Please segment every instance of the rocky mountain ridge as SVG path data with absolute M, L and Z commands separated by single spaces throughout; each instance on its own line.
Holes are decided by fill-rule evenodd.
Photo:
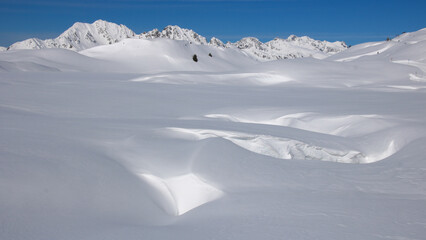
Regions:
M 192 30 L 170 25 L 161 30 L 155 29 L 139 34 L 137 34 L 125 26 L 101 20 L 98 20 L 91 24 L 77 22 L 58 37 L 54 39 L 41 40 L 36 38 L 29 39 L 19 42 L 13 44 L 7 48 L 0 47 L 0 51 L 8 50 L 27 49 L 58 48 L 62 48 L 75 51 L 79 51 L 101 45 L 106 45 L 115 43 L 127 38 L 151 39 L 162 38 L 187 41 L 192 44 L 209 45 L 222 48 L 233 48 L 238 49 L 255 59 L 261 61 L 267 61 L 281 59 L 289 59 L 305 57 L 324 58 L 346 49 L 347 47 L 344 42 L 332 42 L 315 40 L 306 36 L 300 37 L 292 35 L 286 39 L 277 38 L 265 43 L 254 37 L 246 37 L 234 43 L 229 42 L 225 44 L 219 39 L 214 37 L 207 41 L 207 39 Z

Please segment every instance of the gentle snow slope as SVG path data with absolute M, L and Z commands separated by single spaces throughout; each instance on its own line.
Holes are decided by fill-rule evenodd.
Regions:
M 233 70 L 242 66 L 252 65 L 257 62 L 249 58 L 240 52 L 232 49 L 222 49 L 211 46 L 191 44 L 185 41 L 177 41 L 166 39 L 142 40 L 144 39 L 127 39 L 119 43 L 109 46 L 101 46 L 82 51 L 81 54 L 98 59 L 104 59 L 115 64 L 126 71 L 140 72 L 185 71 L 224 71 Z M 197 55 L 198 62 L 194 62 L 193 58 L 193 54 Z
M 50 49 L 10 51 L 5 52 L 0 55 L 0 71 L 75 71 L 102 72 L 106 70 L 109 72 L 134 73 L 152 73 L 176 71 L 199 71 L 218 72 L 234 70 L 253 65 L 259 63 L 240 52 L 232 49 L 222 49 L 211 46 L 190 44 L 185 41 L 175 41 L 167 39 L 156 39 L 152 40 L 134 39 L 127 39 L 118 43 L 106 46 L 100 46 L 85 50 L 78 53 L 71 51 L 60 49 Z M 193 54 L 197 55 L 198 62 L 194 62 L 193 58 Z M 148 75 L 146 79 L 151 78 Z

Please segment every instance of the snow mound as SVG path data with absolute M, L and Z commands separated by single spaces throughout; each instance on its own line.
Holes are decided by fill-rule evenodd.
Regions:
M 183 175 L 170 178 L 163 178 L 150 174 L 143 173 L 138 175 L 158 193 L 154 197 L 155 202 L 165 211 L 169 214 L 177 216 L 182 215 L 189 211 L 202 205 L 220 198 L 223 194 L 223 192 L 207 183 L 195 175 L 190 173 L 190 174 Z
M 112 62 L 116 65 L 115 69 L 123 69 L 120 71 L 151 73 L 173 71 L 228 71 L 255 64 L 256 62 L 238 51 L 231 49 L 222 49 L 212 46 L 191 44 L 186 41 L 178 41 L 166 39 L 155 39 L 151 40 L 137 39 L 126 39 L 117 44 L 101 46 L 79 52 L 86 56 L 107 61 Z M 198 58 L 198 62 L 194 62 L 193 57 L 195 53 Z

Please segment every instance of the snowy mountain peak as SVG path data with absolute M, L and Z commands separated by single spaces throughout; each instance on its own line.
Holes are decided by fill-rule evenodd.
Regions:
M 259 49 L 263 49 L 264 44 L 258 39 L 254 37 L 245 37 L 238 41 L 233 44 L 235 46 L 239 48 L 240 49 L 245 49 L 252 48 Z
M 225 48 L 227 46 L 219 39 L 214 37 L 213 36 L 210 40 L 209 44 L 213 46 Z
M 205 45 L 207 42 L 206 38 L 189 29 L 181 28 L 179 26 L 173 25 L 167 25 L 161 32 L 157 29 L 153 29 L 153 30 L 139 35 L 139 38 L 144 39 L 165 38 L 175 40 L 184 40 L 192 43 L 201 44 Z
M 292 35 L 294 34 L 290 35 L 287 39 L 287 41 L 315 41 L 315 40 L 311 38 L 306 36 L 302 36 L 300 37 L 296 35 Z M 281 38 L 276 38 L 279 39 Z
M 42 40 L 33 38 L 18 42 L 10 46 L 9 49 L 31 49 L 54 48 L 63 48 L 78 51 L 100 45 L 112 44 L 126 38 L 134 37 L 135 33 L 123 25 L 119 25 L 102 20 L 98 20 L 91 24 L 78 22 L 74 24 L 57 38 L 53 39 Z
M 297 36 L 292 34 L 293 35 L 291 35 L 286 39 L 290 41 L 295 41 L 298 37 Z M 275 38 L 278 39 L 280 38 Z
M 103 45 L 115 43 L 123 39 L 132 37 L 136 36 L 134 32 L 123 25 L 119 25 L 102 20 L 98 20 L 91 24 L 83 23 L 76 23 L 70 28 L 63 33 L 54 41 L 59 44 L 60 48 L 67 48 L 67 46 L 71 49 L 82 50 L 99 45 Z
M 46 48 L 46 45 L 43 40 L 41 40 L 37 38 L 31 38 L 20 42 L 14 43 L 14 44 L 7 48 L 7 50 L 22 49 L 39 49 Z

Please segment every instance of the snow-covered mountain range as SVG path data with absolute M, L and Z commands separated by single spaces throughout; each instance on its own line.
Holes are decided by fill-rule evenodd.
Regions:
M 54 48 L 63 48 L 78 51 L 101 45 L 116 43 L 123 39 L 134 37 L 136 34 L 125 26 L 101 20 L 98 20 L 91 24 L 77 22 L 55 39 L 42 40 L 35 38 L 28 39 L 23 41 L 12 44 L 7 50 L 22 49 L 31 49 Z
M 233 48 L 238 49 L 257 60 L 262 61 L 281 59 L 289 59 L 305 57 L 324 58 L 347 49 L 345 42 L 332 42 L 315 40 L 306 36 L 300 37 L 292 35 L 286 39 L 276 38 L 268 42 L 264 43 L 253 37 L 246 37 L 234 43 L 229 42 L 225 44 L 217 38 L 213 37 L 209 41 L 204 37 L 198 34 L 192 30 L 170 25 L 161 30 L 155 29 L 140 34 L 136 34 L 124 25 L 120 25 L 102 20 L 98 20 L 91 24 L 77 22 L 71 27 L 55 39 L 42 40 L 34 38 L 15 43 L 7 48 L 0 47 L 0 51 L 8 50 L 25 49 L 62 48 L 77 51 L 88 49 L 96 46 L 116 43 L 124 39 L 129 38 L 149 39 L 164 38 L 175 40 L 182 40 L 201 45 L 211 45 L 223 48 Z
M 268 42 L 263 43 L 256 38 L 250 37 L 244 38 L 237 42 L 232 44 L 227 44 L 227 46 L 235 46 L 242 50 L 251 56 L 260 60 L 291 59 L 305 57 L 312 57 L 321 59 L 347 49 L 347 45 L 343 42 L 333 42 L 315 40 L 306 36 L 299 37 L 292 35 L 286 39 L 276 38 Z

